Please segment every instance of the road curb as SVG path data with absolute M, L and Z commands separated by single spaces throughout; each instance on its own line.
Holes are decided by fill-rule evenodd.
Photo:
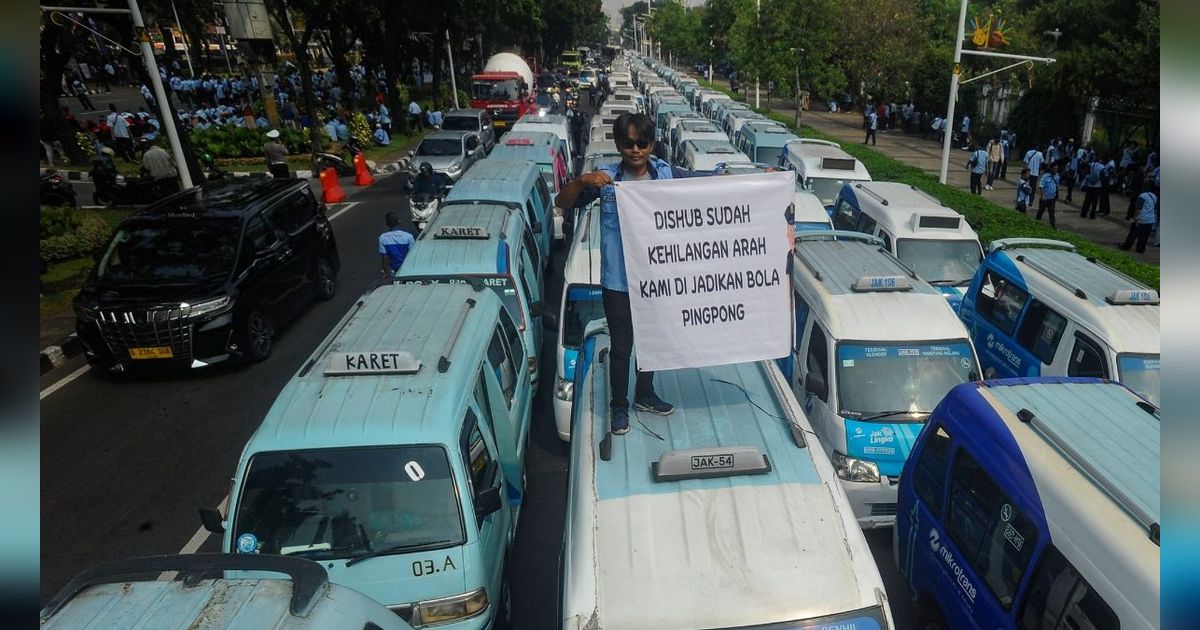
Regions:
M 409 158 L 403 158 L 397 161 L 379 164 L 371 160 L 367 161 L 368 170 L 375 174 L 389 174 L 404 170 L 407 166 Z M 44 167 L 40 169 L 40 175 L 55 173 L 61 175 L 69 181 L 74 182 L 87 182 L 91 181 L 90 173 L 85 171 L 63 170 L 54 168 Z M 233 177 L 268 176 L 266 172 L 233 171 L 228 173 Z M 303 179 L 313 179 L 320 176 L 309 170 L 298 170 L 293 173 L 295 177 Z M 126 177 L 122 175 L 117 175 L 117 181 L 122 183 Z
M 54 345 L 49 346 L 40 350 L 40 376 L 62 365 L 72 358 L 81 354 L 84 350 L 83 343 L 75 333 L 71 333 Z

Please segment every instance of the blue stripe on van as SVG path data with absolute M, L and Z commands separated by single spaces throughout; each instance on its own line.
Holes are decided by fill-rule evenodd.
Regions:
M 498 242 L 497 253 L 497 272 L 500 274 L 508 274 L 508 245 L 506 241 L 502 240 Z
M 563 372 L 565 380 L 573 381 L 579 356 L 579 350 L 572 348 L 563 348 Z
M 853 458 L 876 462 L 881 475 L 898 476 L 923 426 L 923 423 L 899 423 L 883 424 L 876 422 L 861 422 L 851 419 L 845 419 L 847 455 Z

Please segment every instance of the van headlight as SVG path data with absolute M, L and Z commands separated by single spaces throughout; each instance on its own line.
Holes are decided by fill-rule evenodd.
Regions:
M 464 619 L 476 616 L 485 611 L 488 605 L 488 599 L 485 589 L 481 588 L 469 593 L 440 599 L 423 601 L 416 605 L 412 620 L 414 627 L 418 627 Z
M 573 400 L 573 382 L 556 376 L 554 391 L 554 396 L 558 399 L 563 401 L 570 402 Z
M 204 301 L 194 304 L 181 303 L 181 310 L 187 310 L 189 317 L 196 317 L 225 310 L 232 304 L 232 299 L 228 296 L 223 296 L 218 298 Z
M 856 459 L 834 449 L 831 459 L 837 475 L 840 479 L 855 482 L 878 482 L 880 478 L 877 464 L 869 461 Z

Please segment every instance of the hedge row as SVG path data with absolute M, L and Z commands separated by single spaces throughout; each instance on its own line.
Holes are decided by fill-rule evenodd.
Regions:
M 1021 237 L 1044 238 L 1065 241 L 1075 245 L 1080 254 L 1097 260 L 1122 272 L 1155 289 L 1160 287 L 1160 268 L 1137 260 L 1122 251 L 1099 245 L 1072 232 L 1054 229 L 1012 209 L 998 205 L 983 197 L 940 183 L 937 178 L 919 169 L 857 143 L 844 143 L 807 125 L 801 125 L 798 134 L 804 137 L 814 137 L 839 143 L 846 152 L 861 161 L 875 180 L 905 183 L 927 192 L 947 206 L 963 214 L 984 244 L 996 239 Z M 795 130 L 792 117 L 777 113 L 765 113 L 769 118 L 782 123 Z M 701 80 L 701 83 L 741 100 L 739 96 L 728 90 Z
M 70 209 L 46 208 L 43 212 L 48 210 L 53 214 L 58 215 L 68 211 L 72 216 L 70 221 L 75 227 L 62 233 L 40 240 L 40 257 L 48 262 L 55 262 L 90 256 L 108 244 L 113 232 L 112 227 L 103 217 L 96 213 Z

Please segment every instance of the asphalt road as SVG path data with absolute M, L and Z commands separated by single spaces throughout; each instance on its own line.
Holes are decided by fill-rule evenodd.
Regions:
M 42 399 L 41 595 L 44 602 L 79 571 L 104 561 L 136 556 L 179 552 L 190 542 L 200 542 L 199 551 L 219 551 L 219 539 L 198 531 L 197 507 L 216 507 L 225 496 L 240 452 L 279 391 L 349 307 L 379 277 L 375 238 L 383 229 L 383 214 L 390 209 L 409 219 L 403 174 L 379 177 L 375 185 L 364 190 L 346 186 L 350 203 L 329 208 L 343 263 L 336 298 L 314 304 L 279 335 L 272 356 L 263 363 L 148 378 L 112 379 L 90 370 L 77 374 L 83 363 L 80 357 L 42 377 L 40 389 L 62 385 Z M 550 399 L 553 378 L 545 378 L 537 392 L 530 447 L 527 452 L 527 494 L 509 568 L 514 628 L 556 628 L 557 567 L 564 519 L 568 449 L 556 436 Z M 885 582 L 899 629 L 912 628 L 911 612 L 891 556 L 891 530 L 867 532 L 867 537 Z M 547 275 L 547 308 L 554 313 L 561 295 L 564 250 L 556 248 Z M 541 373 L 553 374 L 554 339 L 547 335 Z

